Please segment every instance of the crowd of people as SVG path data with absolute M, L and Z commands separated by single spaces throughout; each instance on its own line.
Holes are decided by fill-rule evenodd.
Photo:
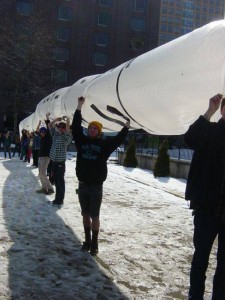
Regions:
M 77 153 L 77 159 L 76 174 L 78 178 L 79 184 L 77 191 L 82 213 L 85 239 L 81 249 L 84 251 L 89 251 L 93 255 L 98 254 L 98 237 L 100 225 L 99 216 L 103 193 L 103 183 L 106 179 L 107 175 L 107 161 L 111 153 L 116 150 L 125 139 L 128 133 L 129 127 L 129 121 L 125 124 L 123 129 L 116 136 L 106 139 L 102 139 L 102 131 L 103 125 L 97 121 L 90 121 L 86 135 L 81 125 L 82 120 L 81 109 L 85 101 L 84 97 L 79 97 L 77 108 L 74 115 L 72 126 L 69 118 L 57 118 L 53 120 L 49 120 L 50 115 L 48 112 L 44 121 L 40 120 L 35 131 L 30 132 L 23 128 L 20 135 L 16 135 L 14 139 L 13 156 L 17 153 L 19 158 L 24 162 L 31 163 L 31 158 L 33 158 L 33 167 L 38 167 L 41 188 L 35 191 L 38 193 L 43 193 L 47 195 L 55 194 L 55 199 L 50 203 L 54 206 L 60 207 L 64 204 L 65 192 L 65 169 L 66 155 L 69 144 L 74 140 L 76 145 Z M 11 159 L 11 147 L 12 141 L 8 131 L 3 138 L 5 159 L 7 150 Z
M 69 118 L 64 119 L 60 118 L 50 121 L 47 113 L 44 126 L 40 121 L 35 132 L 30 132 L 23 129 L 20 137 L 17 133 L 13 138 L 14 146 L 12 155 L 11 152 L 12 137 L 9 132 L 0 135 L 0 141 L 3 146 L 5 158 L 14 156 L 18 152 L 18 157 L 25 162 L 29 163 L 33 155 L 33 166 L 39 168 L 39 175 L 42 188 L 36 191 L 38 193 L 51 194 L 55 193 L 55 198 L 51 205 L 61 206 L 64 202 L 65 192 L 65 182 L 64 178 L 67 147 L 74 138 L 77 152 L 76 167 L 76 174 L 79 184 L 76 190 L 80 204 L 85 238 L 81 250 L 90 252 L 93 256 L 98 253 L 98 239 L 100 224 L 99 217 L 103 194 L 103 184 L 107 177 L 107 161 L 111 153 L 126 139 L 130 125 L 128 121 L 117 135 L 106 140 L 102 138 L 103 125 L 97 121 L 90 122 L 86 134 L 82 127 L 82 119 L 81 110 L 86 98 L 79 97 L 77 106 L 71 127 Z M 189 128 L 184 136 L 185 142 L 194 152 L 186 187 L 185 199 L 190 201 L 190 207 L 193 211 L 194 219 L 194 233 L 193 240 L 195 249 L 191 265 L 190 278 L 189 300 L 204 300 L 206 274 L 211 250 L 216 237 L 218 238 L 217 253 L 217 265 L 213 282 L 213 289 L 212 300 L 225 300 L 225 170 L 225 99 L 220 93 L 209 99 L 209 106 L 205 114 L 201 115 Z M 209 122 L 211 118 L 219 108 L 222 116 L 218 122 Z M 55 185 L 55 192 L 52 186 Z

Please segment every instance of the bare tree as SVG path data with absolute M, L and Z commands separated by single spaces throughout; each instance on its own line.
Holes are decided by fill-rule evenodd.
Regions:
M 52 33 L 52 29 L 48 25 L 45 6 L 42 1 L 35 0 L 31 2 L 30 10 L 26 14 L 8 9 L 6 2 L 1 1 L 0 8 L 1 12 L 5 12 L 4 16 L 0 16 L 0 63 L 2 71 L 0 77 L 1 84 L 7 92 L 9 101 L 8 106 L 13 111 L 14 117 L 14 130 L 16 130 L 18 113 L 26 111 L 33 111 L 38 101 L 51 91 L 52 52 L 54 44 L 54 37 Z

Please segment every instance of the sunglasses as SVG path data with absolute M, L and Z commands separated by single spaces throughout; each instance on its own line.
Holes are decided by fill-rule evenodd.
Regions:
M 40 131 L 40 135 L 41 134 L 45 133 L 45 131 Z

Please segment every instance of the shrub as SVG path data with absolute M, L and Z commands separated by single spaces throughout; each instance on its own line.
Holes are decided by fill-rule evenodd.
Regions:
M 159 151 L 155 166 L 154 165 L 153 173 L 154 177 L 169 177 L 170 175 L 170 159 L 168 153 L 168 142 L 166 138 L 161 144 L 159 148 Z
M 138 166 L 138 162 L 136 156 L 136 152 L 135 139 L 133 138 L 131 138 L 129 142 L 129 143 L 128 147 L 126 151 L 126 155 L 124 161 L 124 166 L 127 167 L 132 167 L 134 168 Z

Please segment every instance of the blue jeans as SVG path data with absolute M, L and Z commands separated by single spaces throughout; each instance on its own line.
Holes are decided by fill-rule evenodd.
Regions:
M 65 162 L 52 162 L 52 170 L 55 182 L 55 202 L 57 202 L 59 204 L 63 204 L 63 202 L 65 194 L 65 181 L 64 177 L 65 173 Z
M 207 213 L 200 211 L 196 211 L 194 218 L 194 235 L 193 240 L 195 249 L 192 261 L 190 276 L 189 300 L 203 300 L 205 288 L 205 284 L 206 274 L 210 253 L 215 239 L 218 235 L 217 263 L 216 271 L 215 272 L 213 282 L 213 291 L 212 300 L 225 300 L 225 222 L 222 222 L 216 218 L 207 214 Z

